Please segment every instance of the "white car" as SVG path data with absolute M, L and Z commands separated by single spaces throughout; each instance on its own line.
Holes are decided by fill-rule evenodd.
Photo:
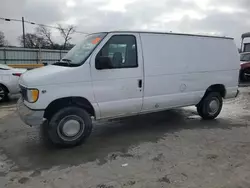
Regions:
M 20 92 L 18 83 L 20 76 L 28 69 L 21 69 L 13 68 L 9 66 L 2 64 L 0 64 L 0 102 L 1 102 L 7 99 L 9 94 L 16 94 Z
M 18 110 L 23 121 L 30 126 L 40 126 L 44 120 L 48 120 L 44 127 L 46 135 L 52 143 L 67 146 L 73 146 L 81 143 L 90 135 L 92 128 L 92 115 L 96 120 L 148 113 L 179 107 L 195 105 L 200 116 L 204 119 L 213 119 L 217 117 L 222 109 L 223 99 L 235 98 L 238 93 L 239 64 L 240 60 L 237 48 L 232 38 L 173 33 L 134 32 L 130 31 L 117 32 L 97 33 L 89 35 L 79 44 L 72 48 L 61 61 L 51 65 L 29 71 L 20 77 L 20 84 L 22 96 L 18 103 Z

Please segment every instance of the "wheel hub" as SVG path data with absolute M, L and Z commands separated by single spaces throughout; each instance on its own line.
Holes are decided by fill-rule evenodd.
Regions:
M 219 108 L 219 103 L 218 99 L 214 99 L 210 101 L 212 102 L 209 103 L 209 113 L 212 115 L 216 113 L 217 113 L 217 112 Z
M 65 122 L 62 128 L 62 131 L 65 136 L 71 137 L 76 135 L 80 130 L 81 125 L 80 124 L 78 121 L 74 120 L 69 120 Z
M 85 127 L 84 121 L 83 121 L 81 117 L 74 115 L 70 115 L 65 117 L 59 122 L 59 124 L 57 128 L 57 133 L 60 138 L 66 141 L 73 141 L 79 138 L 84 131 Z

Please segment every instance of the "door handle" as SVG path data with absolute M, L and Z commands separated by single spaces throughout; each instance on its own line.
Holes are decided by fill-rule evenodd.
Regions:
M 142 79 L 139 79 L 138 82 L 138 87 L 141 88 L 142 88 Z

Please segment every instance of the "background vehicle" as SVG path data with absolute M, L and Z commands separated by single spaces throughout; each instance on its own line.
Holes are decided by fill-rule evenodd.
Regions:
M 240 52 L 250 52 L 250 32 L 246 32 L 248 33 L 243 33 L 241 37 L 241 45 Z
M 8 98 L 8 94 L 15 94 L 19 93 L 19 87 L 18 83 L 19 77 L 27 70 L 25 69 L 19 69 L 13 68 L 9 66 L 2 64 L 0 64 L 0 101 L 3 101 L 7 99 Z
M 48 123 L 44 124 L 45 134 L 52 143 L 67 146 L 73 146 L 81 143 L 90 135 L 92 128 L 91 116 L 98 120 L 100 119 L 134 115 L 165 110 L 171 108 L 195 105 L 200 116 L 204 119 L 213 119 L 217 117 L 222 109 L 223 99 L 236 97 L 238 93 L 239 59 L 238 51 L 232 38 L 203 36 L 186 34 L 120 31 L 116 32 L 97 33 L 89 35 L 65 55 L 63 59 L 55 64 L 32 70 L 24 74 L 20 80 L 22 98 L 18 103 L 18 110 L 23 121 L 30 126 L 42 125 L 44 118 Z
M 241 64 L 240 77 L 240 81 L 245 82 L 250 82 L 250 52 L 244 52 L 246 53 L 241 53 L 240 56 Z

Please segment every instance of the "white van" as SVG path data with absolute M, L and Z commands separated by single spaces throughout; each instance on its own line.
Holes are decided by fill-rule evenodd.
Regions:
M 115 118 L 159 111 L 184 106 L 196 105 L 199 115 L 204 119 L 215 119 L 221 111 L 223 99 L 234 98 L 238 95 L 238 81 L 240 65 L 240 60 L 237 48 L 232 38 L 171 33 L 135 32 L 119 31 L 115 32 L 96 33 L 86 36 L 84 40 L 69 51 L 65 57 L 55 64 L 32 70 L 21 76 L 20 83 L 22 97 L 18 103 L 18 108 L 22 121 L 31 126 L 45 125 L 46 135 L 52 143 L 67 146 L 73 146 L 81 143 L 90 135 L 92 128 L 92 117 L 97 120 L 107 118 Z

